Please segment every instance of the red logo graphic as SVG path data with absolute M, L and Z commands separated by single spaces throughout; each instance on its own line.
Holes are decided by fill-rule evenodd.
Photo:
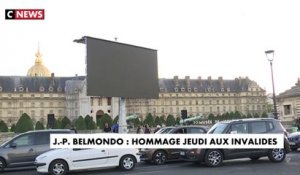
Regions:
M 45 16 L 45 12 L 44 9 L 6 9 L 5 12 L 5 19 L 8 20 L 44 20 Z

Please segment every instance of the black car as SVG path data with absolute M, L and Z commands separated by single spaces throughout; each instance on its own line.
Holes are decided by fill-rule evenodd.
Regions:
M 150 163 L 153 163 L 159 165 L 164 164 L 169 161 L 175 161 L 180 159 L 180 149 L 141 149 L 140 152 L 140 160 L 143 161 Z M 179 126 L 181 127 L 170 128 L 172 129 L 165 133 L 163 131 L 163 134 L 204 134 L 208 131 L 203 127 L 199 126 Z
M 298 148 L 300 148 L 300 132 L 297 132 L 290 134 L 288 138 L 289 139 L 289 143 L 292 151 L 297 151 Z
M 45 152 L 50 150 L 50 134 L 65 134 L 74 133 L 74 131 L 69 129 L 51 129 L 49 130 L 40 130 L 30 131 L 20 134 L 16 136 L 4 143 L 0 147 L 0 172 L 4 170 L 5 168 L 16 167 L 33 166 L 36 157 L 41 154 Z
M 220 122 L 214 125 L 208 132 L 208 134 L 227 134 L 234 133 L 253 134 L 280 133 L 285 134 L 284 145 L 284 149 L 192 149 L 182 150 L 180 153 L 182 159 L 187 161 L 191 161 L 200 163 L 204 162 L 207 166 L 214 167 L 221 166 L 224 160 L 243 158 L 249 158 L 253 160 L 257 160 L 261 157 L 266 156 L 273 162 L 280 162 L 284 160 L 286 156 L 286 153 L 290 152 L 290 148 L 288 140 L 286 136 L 286 131 L 279 121 L 271 118 L 264 119 L 247 119 L 235 120 Z

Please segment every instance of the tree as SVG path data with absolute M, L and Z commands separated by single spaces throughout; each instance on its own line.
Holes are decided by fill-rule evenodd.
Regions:
M 82 116 L 80 116 L 76 119 L 75 124 L 75 126 L 77 130 L 86 130 L 87 128 L 86 127 L 86 123 Z
M 268 114 L 264 111 L 261 116 L 261 118 L 268 118 Z
M 141 122 L 139 118 L 138 117 L 133 120 L 134 127 L 136 127 L 142 124 L 141 123 Z
M 12 124 L 10 130 L 10 132 L 15 132 L 15 130 L 16 124 Z
M 180 123 L 181 117 L 177 117 L 175 123 L 176 125 L 180 125 Z
M 215 124 L 215 118 L 214 114 L 210 113 L 208 117 L 208 121 L 209 120 L 213 123 L 211 124 Z
M 0 122 L 0 132 L 8 132 L 8 128 L 6 124 L 2 119 Z
M 119 116 L 116 116 L 113 120 L 113 124 L 117 124 L 119 120 Z
M 148 113 L 144 121 L 144 125 L 148 124 L 150 126 L 148 127 L 153 127 L 155 123 L 154 124 L 154 120 L 153 117 L 151 113 Z
M 159 125 L 161 126 L 162 124 L 160 117 L 156 116 L 158 117 L 155 117 L 155 121 L 154 122 L 156 126 Z
M 60 126 L 62 126 L 62 118 L 55 119 L 54 117 L 54 122 L 55 120 L 53 129 L 64 129 Z
M 235 111 L 234 116 L 235 119 L 241 119 L 242 117 L 240 112 L 239 111 Z
M 69 124 L 71 127 L 71 122 L 69 118 L 65 116 L 62 120 L 61 123 L 61 127 L 60 128 L 64 129 L 68 129 L 66 126 Z
M 106 122 L 107 123 L 108 123 L 109 126 L 113 126 L 112 125 L 113 120 L 112 120 L 111 116 L 105 113 L 101 118 L 100 117 L 99 124 L 98 125 L 100 129 L 103 129 Z
M 35 126 L 35 130 L 44 130 L 45 128 L 42 122 L 41 121 L 37 121 Z
M 162 115 L 160 118 L 162 124 L 165 124 L 166 123 L 166 119 L 165 115 Z
M 257 113 L 255 113 L 254 116 L 254 118 L 259 118 L 259 114 Z
M 250 112 L 249 114 L 248 112 L 247 117 L 248 118 L 253 118 Z
M 172 115 L 168 115 L 167 119 L 166 120 L 166 126 L 174 126 L 176 122 L 174 116 Z
M 32 130 L 34 129 L 33 127 L 33 123 L 30 117 L 25 113 L 23 113 L 21 117 L 19 119 L 16 125 L 15 131 L 16 133 L 20 133 Z
M 84 118 L 86 126 L 86 129 L 91 130 L 93 130 L 97 128 L 96 123 L 94 122 L 92 117 L 88 115 L 87 114 L 85 118 Z

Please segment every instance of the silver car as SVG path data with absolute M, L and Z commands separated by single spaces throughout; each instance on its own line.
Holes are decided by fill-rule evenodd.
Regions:
M 50 150 L 50 134 L 58 134 L 60 133 L 65 134 L 70 133 L 74 133 L 74 130 L 64 129 L 52 129 L 50 130 L 42 130 L 30 131 L 20 134 L 16 136 L 4 143 L 0 147 L 0 172 L 7 168 L 14 167 L 33 166 L 36 157 L 41 154 L 49 150 Z

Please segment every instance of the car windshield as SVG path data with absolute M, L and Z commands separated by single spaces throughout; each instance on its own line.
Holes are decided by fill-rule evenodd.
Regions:
M 173 127 L 168 127 L 166 128 L 162 128 L 155 133 L 156 134 L 164 134 L 169 132 L 169 131 L 173 129 Z
M 228 123 L 218 123 L 214 125 L 208 132 L 208 134 L 219 134 L 223 133 L 224 129 L 227 127 Z

